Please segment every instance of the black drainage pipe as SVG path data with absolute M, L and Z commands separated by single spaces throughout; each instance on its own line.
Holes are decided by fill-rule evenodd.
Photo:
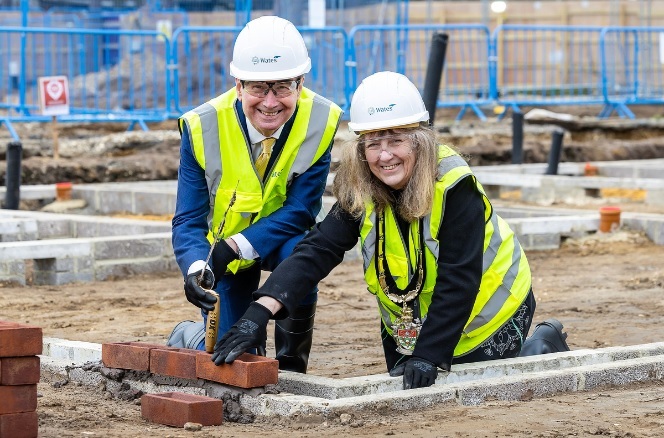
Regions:
M 22 142 L 10 142 L 7 147 L 6 162 L 7 162 L 6 181 L 6 186 L 5 201 L 2 207 L 6 209 L 18 210 L 20 198 L 21 172 L 22 148 Z
M 444 33 L 434 33 L 432 39 L 423 92 L 423 100 L 429 115 L 430 126 L 434 126 L 435 115 L 440 84 L 445 61 L 447 42 L 448 44 L 448 35 Z
M 556 175 L 558 171 L 558 166 L 560 159 L 562 150 L 563 138 L 564 134 L 562 130 L 557 130 L 553 132 L 552 143 L 548 161 L 548 165 L 546 173 L 548 175 Z
M 512 164 L 523 164 L 523 122 L 524 120 L 523 113 L 519 111 L 514 111 L 512 118 Z

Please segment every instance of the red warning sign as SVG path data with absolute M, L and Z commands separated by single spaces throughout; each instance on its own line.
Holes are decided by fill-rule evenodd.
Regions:
M 39 91 L 40 107 L 42 115 L 58 115 L 69 114 L 69 99 L 68 80 L 66 76 L 50 76 L 46 77 L 39 77 Z

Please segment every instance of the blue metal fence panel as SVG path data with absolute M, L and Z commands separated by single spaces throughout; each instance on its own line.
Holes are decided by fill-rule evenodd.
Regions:
M 600 117 L 607 117 L 615 110 L 620 116 L 634 117 L 628 106 L 635 104 L 664 104 L 664 27 L 501 26 L 491 35 L 484 25 L 364 25 L 353 28 L 348 36 L 342 27 L 300 28 L 312 60 L 312 70 L 305 78 L 305 85 L 348 110 L 351 96 L 361 79 L 378 71 L 389 70 L 406 74 L 421 90 L 424 84 L 432 36 L 440 31 L 449 35 L 445 67 L 437 106 L 460 108 L 459 119 L 468 108 L 484 119 L 481 108 L 499 102 L 517 109 L 521 106 L 604 104 Z M 242 27 L 200 27 L 180 26 L 170 38 L 156 31 L 14 27 L 0 27 L 0 122 L 9 125 L 12 120 L 39 120 L 37 79 L 41 76 L 67 75 L 70 82 L 71 116 L 60 119 L 105 121 L 122 120 L 142 122 L 178 116 L 229 89 L 235 82 L 228 72 L 234 42 Z
M 84 25 L 79 16 L 75 13 L 69 13 L 55 14 L 45 13 L 41 11 L 31 11 L 26 24 L 31 27 L 58 28 L 82 28 Z M 18 13 L 13 14 L 3 14 L 3 18 L 0 21 L 0 26 L 22 26 L 22 16 Z
M 170 89 L 167 61 L 170 51 L 170 41 L 162 34 L 150 31 L 113 31 L 6 27 L 0 29 L 0 66 L 18 62 L 20 71 L 18 84 L 10 80 L 11 86 L 0 89 L 0 109 L 4 108 L 12 118 L 20 116 L 38 118 L 38 76 L 66 75 L 69 79 L 71 117 L 61 116 L 62 121 L 87 116 L 102 120 L 163 120 L 168 112 L 167 106 Z M 112 36 L 117 42 L 112 53 L 106 42 Z M 0 68 L 0 83 L 5 83 L 3 75 L 6 71 Z M 109 62 L 109 57 L 118 55 L 115 63 Z
M 468 24 L 470 25 L 421 25 L 355 26 L 349 34 L 349 55 L 347 63 L 351 70 L 349 74 L 350 90 L 354 90 L 362 79 L 378 71 L 387 70 L 398 72 L 408 76 L 419 89 L 423 89 L 433 33 L 446 33 L 449 37 L 444 70 L 436 107 L 457 107 L 462 108 L 457 118 L 461 117 L 469 107 L 481 118 L 485 118 L 480 107 L 493 101 L 490 90 L 489 52 L 490 34 L 486 26 Z
M 172 63 L 174 67 L 174 108 L 176 116 L 191 109 L 224 92 L 234 85 L 234 79 L 229 73 L 229 66 L 232 59 L 233 45 L 241 27 L 181 27 L 174 32 L 172 43 L 173 48 Z M 317 29 L 304 27 L 299 29 L 306 43 L 312 63 L 312 68 L 305 78 L 305 86 L 346 108 L 348 103 L 344 65 L 347 36 L 343 29 L 331 27 Z
M 608 105 L 602 116 L 608 116 L 615 110 L 622 116 L 635 117 L 626 105 L 635 104 L 664 104 L 664 27 L 608 27 L 603 30 L 600 45 L 602 57 L 603 85 L 603 92 Z
M 504 25 L 497 27 L 492 36 L 492 78 L 495 82 L 495 94 L 501 103 L 517 108 L 521 105 L 558 105 L 581 104 L 604 104 L 599 43 L 602 27 L 579 26 L 550 26 Z
M 234 85 L 234 80 L 229 73 L 229 66 L 232 59 L 233 47 L 234 42 L 241 29 L 240 27 L 209 27 L 185 26 L 178 29 L 173 33 L 171 63 L 173 67 L 173 73 L 174 83 L 173 87 L 174 109 L 172 116 L 176 117 L 189 110 L 222 93 Z

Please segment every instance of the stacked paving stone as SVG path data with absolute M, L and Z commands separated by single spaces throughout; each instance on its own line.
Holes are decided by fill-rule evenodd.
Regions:
M 245 353 L 237 358 L 232 364 L 215 365 L 211 360 L 211 354 L 202 351 L 169 347 L 160 345 L 137 342 L 102 343 L 102 362 L 105 367 L 142 371 L 148 371 L 153 374 L 186 379 L 203 379 L 246 389 L 260 387 L 277 383 L 278 373 L 278 360 Z M 187 423 L 196 423 L 206 426 L 222 425 L 223 419 L 223 401 L 212 397 L 173 392 L 156 394 L 146 394 L 141 397 L 141 412 L 144 419 L 157 423 L 181 428 Z
M 0 438 L 32 438 L 38 436 L 37 395 L 37 387 L 40 377 L 40 359 L 38 355 L 42 353 L 42 328 L 4 321 L 0 321 Z

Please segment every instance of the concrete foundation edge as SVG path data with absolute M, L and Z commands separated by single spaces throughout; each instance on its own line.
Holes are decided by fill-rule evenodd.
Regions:
M 435 386 L 407 391 L 400 390 L 401 378 L 392 378 L 385 374 L 357 377 L 346 379 L 333 379 L 280 371 L 279 382 L 276 386 L 245 390 L 198 379 L 190 380 L 155 375 L 145 372 L 114 372 L 101 366 L 101 344 L 44 338 L 44 353 L 41 357 L 42 371 L 62 377 L 63 381 L 103 388 L 121 398 L 128 391 L 154 393 L 176 391 L 234 401 L 257 421 L 262 417 L 324 416 L 335 417 L 342 414 L 369 410 L 377 413 L 428 407 L 448 403 L 472 406 L 492 400 L 517 401 L 609 386 L 624 386 L 639 382 L 659 381 L 664 379 L 664 343 L 567 352 L 534 357 L 503 360 L 454 367 L 453 372 L 439 378 Z M 301 394 L 284 392 L 288 387 Z

